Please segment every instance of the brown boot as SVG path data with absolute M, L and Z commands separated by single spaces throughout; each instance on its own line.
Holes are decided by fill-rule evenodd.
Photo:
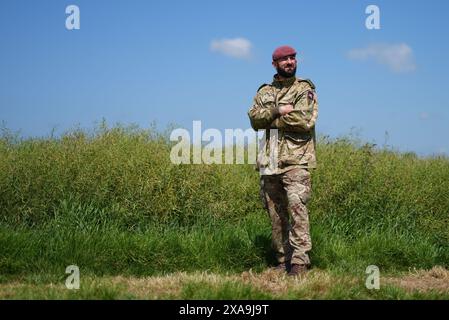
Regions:
M 306 273 L 308 268 L 306 265 L 292 264 L 291 267 L 290 271 L 288 273 L 289 276 L 296 276 L 301 275 Z

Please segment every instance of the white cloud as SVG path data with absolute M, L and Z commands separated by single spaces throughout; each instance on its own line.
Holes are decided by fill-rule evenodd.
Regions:
M 213 40 L 210 46 L 210 50 L 214 52 L 218 52 L 231 57 L 243 59 L 251 57 L 251 51 L 252 45 L 250 41 L 244 38 L 236 38 L 232 39 L 227 39 Z
M 348 52 L 348 58 L 352 60 L 359 60 L 363 61 L 368 60 L 373 60 L 379 64 L 386 65 L 394 72 L 409 72 L 414 71 L 416 67 L 413 55 L 413 51 L 406 43 L 401 43 L 399 44 L 372 44 L 364 48 L 359 48 L 353 49 Z

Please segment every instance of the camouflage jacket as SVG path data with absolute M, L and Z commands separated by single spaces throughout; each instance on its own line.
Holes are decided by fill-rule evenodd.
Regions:
M 251 107 L 248 113 L 252 127 L 256 130 L 265 129 L 265 144 L 259 151 L 257 166 L 261 173 L 266 175 L 283 173 L 295 167 L 308 168 L 316 168 L 315 144 L 316 146 L 315 125 L 318 114 L 318 103 L 314 85 L 311 81 L 292 77 L 281 81 L 275 76 L 272 84 L 264 84 L 258 90 Z M 291 104 L 295 107 L 292 112 L 283 116 L 279 115 L 279 106 Z

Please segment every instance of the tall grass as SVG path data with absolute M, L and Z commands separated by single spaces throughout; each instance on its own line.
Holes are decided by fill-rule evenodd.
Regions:
M 151 129 L 117 125 L 110 128 L 104 123 L 91 131 L 75 129 L 59 137 L 21 139 L 4 130 L 0 142 L 0 279 L 36 275 L 45 278 L 64 277 L 65 266 L 76 263 L 83 272 L 96 275 L 111 274 L 150 275 L 182 270 L 208 270 L 218 272 L 238 272 L 250 268 L 261 270 L 273 262 L 270 247 L 270 225 L 259 198 L 258 174 L 251 165 L 173 165 L 169 157 L 171 144 L 166 135 Z M 310 213 L 313 245 L 312 260 L 315 266 L 343 272 L 363 272 L 367 265 L 374 264 L 387 271 L 399 271 L 414 267 L 427 268 L 436 265 L 449 266 L 449 160 L 443 157 L 420 158 L 410 153 L 401 153 L 350 140 L 321 138 L 318 144 L 317 154 L 319 166 L 313 173 L 313 196 L 310 206 Z

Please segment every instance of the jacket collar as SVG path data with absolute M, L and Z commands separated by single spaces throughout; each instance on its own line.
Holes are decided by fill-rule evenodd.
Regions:
M 273 78 L 273 82 L 272 84 L 277 87 L 288 87 L 292 85 L 296 80 L 296 77 L 294 76 L 282 80 L 280 79 L 279 78 L 277 74 L 275 74 Z

